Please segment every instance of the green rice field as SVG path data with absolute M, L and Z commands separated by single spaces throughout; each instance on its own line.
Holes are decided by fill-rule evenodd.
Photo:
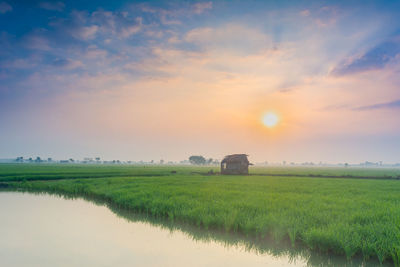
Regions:
M 185 223 L 205 229 L 236 233 L 261 239 L 271 239 L 277 243 L 287 240 L 291 247 L 301 246 L 314 251 L 338 255 L 348 258 L 359 257 L 392 263 L 398 267 L 400 260 L 400 179 L 400 169 L 376 168 L 260 167 L 250 168 L 250 176 L 219 176 L 217 167 L 105 165 L 13 164 L 0 164 L 0 189 L 5 190 L 22 190 L 63 194 L 103 200 L 119 208 L 174 222 Z

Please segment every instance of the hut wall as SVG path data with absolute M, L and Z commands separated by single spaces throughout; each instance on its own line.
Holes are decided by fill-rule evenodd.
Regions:
M 248 174 L 248 166 L 246 163 L 238 162 L 226 162 L 228 163 L 223 163 L 221 167 L 221 173 L 226 174 Z

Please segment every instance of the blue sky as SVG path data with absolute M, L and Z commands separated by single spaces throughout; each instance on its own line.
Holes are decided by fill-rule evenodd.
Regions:
M 63 158 L 93 156 L 136 160 L 183 159 L 193 154 L 201 154 L 218 159 L 229 153 L 248 153 L 256 161 L 302 161 L 357 162 L 367 160 L 394 162 L 400 161 L 399 85 L 400 33 L 400 1 L 98 1 L 0 1 L 0 157 L 35 156 Z M 266 111 L 278 114 L 281 122 L 273 129 L 267 129 L 262 123 L 262 116 Z

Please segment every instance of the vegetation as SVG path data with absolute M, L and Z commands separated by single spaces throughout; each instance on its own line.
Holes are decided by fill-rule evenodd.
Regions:
M 399 197 L 400 182 L 396 179 L 400 173 L 399 169 L 300 168 L 255 168 L 250 170 L 254 175 L 244 176 L 205 175 L 212 167 L 158 166 L 105 166 L 73 165 L 69 166 L 51 165 L 8 164 L 0 166 L 0 187 L 23 190 L 51 192 L 102 199 L 119 207 L 160 218 L 192 224 L 207 229 L 217 229 L 262 238 L 272 238 L 277 242 L 289 239 L 293 246 L 302 245 L 314 250 L 342 255 L 348 258 L 358 255 L 368 258 L 376 258 L 381 262 L 388 260 L 398 266 L 400 259 L 400 201 Z M 343 178 L 343 176 L 367 177 L 375 179 L 361 179 Z M 295 177 L 289 175 L 305 175 Z M 285 174 L 290 176 L 277 176 Z
M 213 158 L 206 159 L 205 157 L 201 156 L 196 156 L 194 155 L 189 157 L 189 161 L 191 164 L 198 165 L 206 165 L 214 164 L 212 165 L 217 165 L 220 163 L 216 160 L 211 159 Z
M 0 182 L 13 181 L 19 181 L 48 180 L 75 179 L 111 177 L 150 176 L 165 176 L 176 175 L 175 172 L 181 175 L 191 175 L 194 173 L 201 173 L 212 169 L 217 172 L 218 168 L 214 167 L 174 166 L 166 165 L 143 165 L 139 166 L 135 165 L 115 165 L 77 164 L 0 164 Z
M 198 165 L 202 165 L 206 164 L 206 159 L 202 156 L 190 156 L 189 158 L 189 162 L 192 164 Z

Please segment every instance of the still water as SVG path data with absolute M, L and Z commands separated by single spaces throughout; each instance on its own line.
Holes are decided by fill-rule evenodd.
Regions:
M 100 205 L 81 199 L 66 199 L 57 196 L 44 194 L 38 195 L 15 192 L 0 192 L 0 266 L 192 266 L 345 266 L 361 266 L 357 263 L 339 262 L 302 253 L 293 253 L 278 249 L 275 253 L 271 250 L 259 248 L 250 248 L 245 242 L 241 243 L 234 238 L 206 236 L 207 231 L 192 231 L 187 228 L 173 229 L 159 222 L 153 222 L 110 209 L 104 205 Z

